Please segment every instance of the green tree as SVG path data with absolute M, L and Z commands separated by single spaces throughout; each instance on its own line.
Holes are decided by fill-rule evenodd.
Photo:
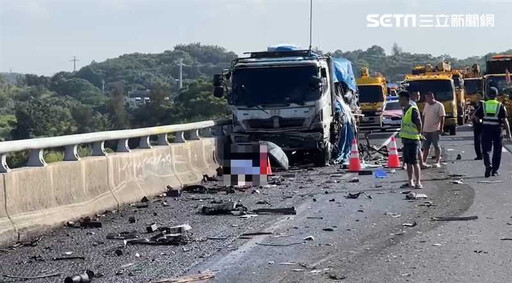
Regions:
M 126 109 L 124 89 L 121 83 L 117 83 L 113 85 L 113 90 L 111 94 L 107 104 L 107 112 L 112 125 L 113 129 L 125 129 L 129 127 L 129 123 L 128 114 Z

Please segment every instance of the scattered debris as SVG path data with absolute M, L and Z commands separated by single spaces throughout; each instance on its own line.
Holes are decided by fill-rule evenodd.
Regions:
M 410 192 L 410 193 L 407 194 L 406 197 L 407 200 L 415 200 L 422 199 L 426 199 L 429 197 L 426 194 Z
M 466 176 L 465 174 L 449 174 L 448 177 L 454 178 L 458 178 Z
M 506 241 L 512 241 L 512 238 L 508 237 L 503 237 L 505 238 L 501 238 L 501 240 Z
M 230 201 L 214 206 L 209 207 L 204 205 L 201 209 L 201 213 L 207 215 L 233 214 L 232 213 L 233 211 L 244 212 L 248 211 L 248 208 L 237 202 Z
M 189 275 L 176 278 L 161 279 L 153 281 L 150 281 L 150 283 L 183 283 L 192 282 L 203 281 L 215 278 L 215 273 L 208 271 L 207 272 L 203 272 L 199 274 L 195 275 Z
M 219 181 L 218 180 L 215 176 L 213 176 L 211 177 L 206 174 L 204 174 L 203 177 L 203 182 Z
M 362 170 L 358 172 L 358 175 L 372 175 L 373 172 L 370 170 Z
M 205 186 L 201 185 L 186 185 L 182 187 L 182 191 L 184 191 L 190 193 L 213 193 L 213 191 L 212 190 L 208 190 Z M 216 190 L 215 192 L 217 192 Z
M 336 201 L 334 197 L 333 199 L 330 199 L 329 202 L 335 202 Z
M 484 254 L 488 254 L 488 252 L 480 250 L 474 250 L 475 253 L 479 254 L 484 253 Z
M 272 232 L 260 231 L 262 232 L 254 232 L 244 233 L 240 235 L 242 236 L 253 236 L 270 235 L 274 233 Z
M 358 209 L 357 212 L 359 212 L 363 213 L 365 211 L 362 209 Z
M 329 276 L 328 274 L 329 279 L 336 280 L 342 280 L 346 279 L 346 276 L 333 273 L 329 273 Z
M 29 280 L 46 278 L 59 276 L 62 274 L 60 273 L 52 273 L 50 274 L 44 274 L 36 276 L 20 276 L 4 274 L 3 276 L 8 278 L 24 280 Z
M 368 194 L 365 192 L 360 192 L 356 193 L 347 193 L 349 194 L 345 196 L 345 198 L 350 199 L 355 199 L 359 198 L 360 195 L 363 194 L 367 196 L 367 198 L 372 199 L 372 196 Z
M 501 180 L 481 180 L 477 182 L 480 183 L 485 183 L 489 184 L 500 183 L 503 181 Z
M 402 191 L 401 194 L 408 194 L 412 192 L 409 190 L 405 190 L 407 191 Z
M 353 178 L 348 181 L 351 183 L 358 183 L 359 181 L 360 180 L 356 177 Z
M 142 203 L 150 202 L 149 201 L 149 199 L 145 196 L 139 201 Z
M 271 205 L 271 203 L 267 200 L 261 200 L 257 202 L 256 203 L 256 204 L 260 204 Z
M 169 185 L 165 188 L 167 188 L 166 196 L 169 197 L 181 197 L 182 193 L 183 192 L 179 189 L 175 189 Z
M 331 232 L 335 231 L 335 229 L 330 227 L 326 227 L 328 228 L 324 228 L 321 230 Z
M 156 223 L 152 223 L 152 224 L 146 227 L 146 231 L 149 233 L 150 233 L 154 232 L 158 230 L 158 227 Z
M 251 212 L 253 212 L 257 214 L 279 214 L 292 215 L 296 215 L 296 212 L 295 207 L 287 207 L 285 208 L 264 208 L 256 209 Z
M 93 271 L 89 270 L 86 270 L 84 273 L 67 277 L 65 278 L 64 282 L 67 283 L 86 283 L 90 282 L 92 278 L 94 278 L 95 275 Z
M 115 240 L 122 240 L 133 239 L 137 238 L 137 232 L 135 231 L 130 232 L 124 231 L 125 232 L 115 233 L 111 233 L 107 234 L 106 238 L 108 239 Z
M 398 218 L 402 216 L 401 215 L 396 213 L 387 212 L 384 214 L 390 216 L 394 218 Z
M 457 160 L 461 160 L 462 158 L 461 154 L 457 154 L 456 159 Z
M 193 228 L 188 224 L 184 224 L 175 226 L 169 228 L 167 232 L 169 234 L 182 234 L 186 232 L 191 230 Z
M 478 216 L 441 216 L 439 217 L 432 217 L 431 221 L 465 221 L 474 220 L 478 219 Z
M 134 216 L 130 216 L 129 219 L 129 223 L 135 223 L 136 222 L 136 218 Z
M 98 220 L 94 220 L 89 217 L 84 217 L 80 222 L 80 226 L 86 228 L 100 228 L 102 227 L 102 223 Z
M 307 219 L 321 219 L 319 220 L 325 219 L 323 217 L 315 216 L 309 216 L 311 217 L 307 217 Z
M 429 201 L 426 201 L 422 204 L 418 204 L 418 206 L 424 206 L 429 207 L 434 206 L 433 202 Z
M 119 249 L 116 249 L 118 250 L 114 250 L 116 251 L 114 252 L 116 256 L 120 256 L 123 255 L 123 251 Z
M 300 242 L 293 242 L 291 243 L 281 243 L 256 243 L 256 245 L 267 246 L 282 247 L 286 246 L 290 246 L 302 244 L 304 243 Z
M 137 202 L 139 203 L 134 203 L 130 205 L 137 208 L 148 208 L 149 206 L 149 202 L 143 202 L 145 203 Z
M 261 194 L 261 192 L 260 191 L 256 189 L 257 190 L 254 190 L 250 193 L 255 194 Z
M 85 257 L 81 256 L 66 256 L 62 257 L 55 257 L 52 259 L 56 261 L 61 260 L 77 260 L 75 259 L 85 260 Z
M 306 241 L 314 241 L 314 237 L 312 236 L 308 236 L 303 239 Z
M 459 180 L 452 180 L 452 184 L 464 184 L 463 180 L 461 179 L 457 179 Z
M 244 214 L 246 215 L 242 215 L 238 217 L 245 219 L 259 216 L 256 214 Z
M 413 227 L 417 226 L 417 222 L 415 221 L 412 223 L 403 223 L 402 226 L 409 227 Z
M 442 246 L 442 244 L 436 243 L 434 244 L 432 245 L 434 246 Z

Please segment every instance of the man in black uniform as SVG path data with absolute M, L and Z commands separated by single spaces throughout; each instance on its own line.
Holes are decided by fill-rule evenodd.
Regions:
M 483 158 L 485 167 L 485 177 L 489 177 L 490 175 L 495 176 L 499 175 L 498 171 L 501 162 L 502 146 L 502 128 L 505 127 L 508 139 L 512 139 L 509 124 L 507 118 L 507 112 L 503 104 L 496 100 L 498 93 L 498 89 L 494 87 L 490 87 L 487 93 L 487 100 L 481 104 L 475 113 L 476 118 L 482 121 L 482 130 L 481 137 Z M 491 148 L 493 152 L 492 157 L 492 163 L 491 165 L 490 156 Z
M 481 138 L 482 125 L 482 121 L 476 117 L 475 113 L 473 113 L 473 121 L 474 143 L 474 147 L 476 156 L 473 160 L 481 160 L 483 159 L 482 155 Z M 481 106 L 483 102 L 481 94 L 477 94 L 477 102 L 475 107 L 475 111 Z

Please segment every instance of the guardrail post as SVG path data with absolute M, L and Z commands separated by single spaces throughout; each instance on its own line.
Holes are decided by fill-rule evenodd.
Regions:
M 76 161 L 80 160 L 80 157 L 78 153 L 78 148 L 77 150 L 78 145 L 69 145 L 65 147 L 65 150 L 64 161 Z
M 7 162 L 6 161 L 6 155 L 8 154 L 0 154 L 0 173 L 7 173 L 11 171 L 11 170 L 8 166 Z
M 182 131 L 178 131 L 180 132 L 176 132 L 175 135 L 174 143 L 184 143 L 186 142 L 184 136 L 184 132 Z
M 190 130 L 189 133 L 190 137 L 188 138 L 191 140 L 200 140 L 199 131 L 199 129 L 193 129 L 195 130 Z
M 150 141 L 150 136 L 142 136 L 144 137 L 140 137 L 139 142 L 139 148 L 144 149 L 151 149 L 152 147 Z
M 47 165 L 47 164 L 44 159 L 43 153 L 44 149 L 32 149 L 34 150 L 30 150 L 29 157 L 27 164 L 27 166 L 36 167 L 43 167 Z
M 164 134 L 159 134 L 158 137 L 158 145 L 168 145 L 170 144 L 168 140 L 168 134 L 166 133 Z
M 128 138 L 124 138 L 126 139 L 120 139 L 118 142 L 116 152 L 129 152 L 131 151 L 128 144 Z
M 91 156 L 106 156 L 107 152 L 105 150 L 104 145 L 104 141 L 99 141 L 101 142 L 94 142 L 93 144 Z

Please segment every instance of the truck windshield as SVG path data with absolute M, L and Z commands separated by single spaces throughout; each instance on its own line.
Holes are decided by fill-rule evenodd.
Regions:
M 464 84 L 465 90 L 467 94 L 472 94 L 481 93 L 482 91 L 482 80 L 480 79 L 466 79 L 464 82 Z
M 362 103 L 371 103 L 382 102 L 384 101 L 384 97 L 383 93 L 382 88 L 381 86 L 368 86 L 360 85 L 359 87 L 358 85 L 359 95 L 359 102 Z
M 423 102 L 425 100 L 424 96 L 426 92 L 430 92 L 434 93 L 436 100 L 441 101 L 452 101 L 454 97 L 453 94 L 454 88 L 453 84 L 451 80 L 420 80 L 416 81 L 408 81 L 409 86 L 407 88 L 408 92 L 419 91 L 420 93 L 420 102 Z
M 499 94 L 510 94 L 512 91 L 512 82 L 508 83 L 506 81 L 505 76 L 489 76 L 486 80 L 486 88 L 485 88 L 487 91 L 490 87 L 494 87 L 498 88 Z
M 251 107 L 259 105 L 273 105 L 284 104 L 288 105 L 292 103 L 302 104 L 307 101 L 313 101 L 320 98 L 320 91 L 311 87 L 311 80 L 313 76 L 318 76 L 318 68 L 314 65 L 306 66 L 280 67 L 245 68 L 236 69 L 233 74 L 233 87 L 232 89 L 233 101 L 235 105 L 243 105 Z

